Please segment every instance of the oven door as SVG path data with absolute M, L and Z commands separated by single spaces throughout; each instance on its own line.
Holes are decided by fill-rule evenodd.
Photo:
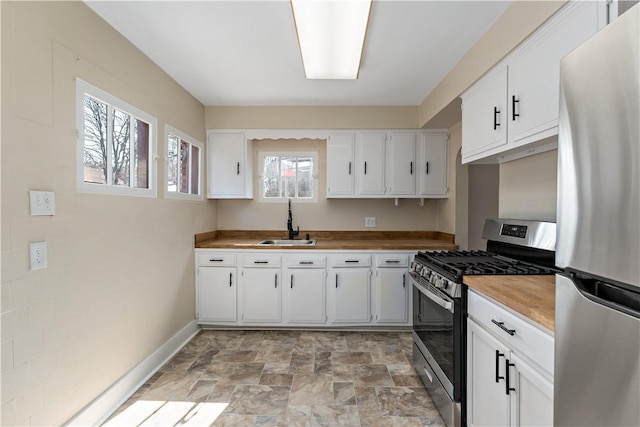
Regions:
M 418 276 L 412 274 L 413 294 L 413 334 L 414 342 L 428 363 L 452 401 L 461 401 L 461 374 L 461 349 L 459 345 L 461 331 L 460 318 L 460 298 L 452 298 Z

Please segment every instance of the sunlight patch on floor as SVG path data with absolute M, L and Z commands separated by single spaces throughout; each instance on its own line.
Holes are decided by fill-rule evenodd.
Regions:
M 142 426 L 146 427 L 157 426 L 196 426 L 211 425 L 225 409 L 229 403 L 197 402 L 175 401 L 148 401 L 140 400 L 133 404 L 103 425 L 109 427 L 128 426 Z

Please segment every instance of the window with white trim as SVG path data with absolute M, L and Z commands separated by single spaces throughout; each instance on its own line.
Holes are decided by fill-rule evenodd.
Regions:
M 260 184 L 259 189 L 260 193 L 259 198 L 261 202 L 283 202 L 290 199 L 302 202 L 317 202 L 317 152 L 301 152 L 297 153 L 285 152 L 259 152 L 259 170 Z
M 170 198 L 176 198 L 202 200 L 202 168 L 203 144 L 172 127 L 166 125 L 166 138 L 165 138 L 167 150 L 166 196 Z
M 76 79 L 77 130 L 78 136 L 77 173 L 77 191 L 85 192 L 152 197 L 156 197 L 155 175 L 156 132 L 157 120 L 152 116 L 108 93 L 80 79 Z

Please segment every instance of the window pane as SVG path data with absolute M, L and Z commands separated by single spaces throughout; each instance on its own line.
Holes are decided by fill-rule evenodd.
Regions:
M 298 194 L 298 198 L 313 198 L 313 164 L 311 158 L 298 158 L 297 180 Z
M 84 100 L 84 182 L 106 184 L 107 180 L 107 104 L 101 102 L 91 97 L 85 95 Z
M 172 192 L 177 192 L 177 180 L 178 158 L 178 138 L 169 134 L 167 144 L 167 191 Z
M 267 198 L 279 197 L 279 158 L 274 156 L 265 156 L 264 161 L 264 172 L 263 177 L 264 193 L 264 197 Z
M 198 146 L 192 145 L 191 156 L 191 194 L 198 195 L 199 193 L 199 180 L 200 176 L 199 172 L 200 150 Z
M 130 115 L 113 107 L 113 131 L 112 160 L 112 185 L 129 186 L 130 170 L 129 171 L 130 163 Z
M 281 197 L 288 198 L 296 198 L 296 157 L 282 157 L 281 162 L 282 193 Z
M 189 165 L 189 143 L 185 141 L 181 140 L 180 143 L 180 166 L 179 164 L 180 172 L 180 177 L 179 181 L 180 185 L 180 193 L 189 193 L 189 175 L 188 171 Z
M 135 152 L 134 167 L 135 179 L 134 188 L 149 188 L 149 124 L 135 118 L 134 124 L 135 140 Z

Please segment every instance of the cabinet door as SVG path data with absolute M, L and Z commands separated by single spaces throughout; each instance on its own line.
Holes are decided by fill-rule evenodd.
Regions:
M 286 309 L 288 322 L 297 323 L 320 323 L 324 324 L 326 319 L 325 304 L 325 280 L 326 274 L 324 269 L 292 269 L 288 271 L 286 287 L 287 297 Z
M 468 318 L 467 326 L 467 421 L 469 426 L 504 426 L 509 425 L 509 397 L 506 393 L 505 384 L 505 364 L 509 354 L 508 349 L 490 334 L 472 320 Z
M 242 284 L 243 304 L 243 321 L 246 323 L 273 323 L 281 321 L 281 290 L 282 288 L 280 270 L 271 268 L 248 268 L 243 270 Z
M 403 268 L 385 268 L 378 270 L 376 279 L 377 285 L 377 296 L 376 294 L 377 305 L 376 322 L 403 323 L 408 322 L 408 309 L 409 285 L 407 269 Z
M 530 38 L 509 61 L 508 96 L 508 137 L 509 145 L 514 147 L 546 137 L 557 133 L 559 107 L 559 72 L 561 59 L 598 31 L 598 2 L 587 1 L 570 3 L 544 27 Z
M 446 196 L 448 191 L 447 181 L 448 161 L 448 135 L 445 133 L 423 133 L 421 143 L 421 154 L 420 163 L 417 168 L 417 172 L 419 177 L 419 194 L 426 196 Z
M 248 191 L 246 176 L 251 176 L 251 165 L 247 163 L 246 149 L 247 143 L 243 133 L 231 134 L 220 134 L 210 133 L 207 145 L 207 154 L 208 164 L 207 168 L 208 180 L 208 198 L 251 198 L 252 196 Z
M 417 135 L 415 132 L 391 133 L 387 146 L 386 152 L 387 162 L 387 184 L 391 195 L 415 195 L 416 177 L 416 157 Z
M 355 176 L 355 166 L 354 162 L 355 150 L 355 135 L 351 133 L 343 134 L 331 134 L 327 142 L 327 197 L 340 196 L 353 196 L 355 192 L 354 178 Z
M 328 284 L 333 288 L 333 303 L 334 313 L 333 321 L 337 323 L 370 323 L 370 270 L 361 268 L 345 268 L 343 269 L 335 269 L 331 279 Z
M 516 355 L 512 353 L 510 361 L 514 366 L 510 366 L 510 387 L 514 389 L 510 391 L 511 425 L 516 426 L 549 426 L 553 425 L 553 384 L 543 375 L 536 369 Z
M 484 152 L 507 143 L 507 66 L 503 65 L 490 71 L 462 95 L 462 156 L 463 162 L 473 160 L 473 156 L 479 155 Z
M 356 159 L 357 157 L 357 176 L 358 194 L 365 195 L 383 195 L 385 192 L 385 174 L 384 170 L 385 160 L 385 148 L 386 134 L 383 132 L 364 132 L 358 134 L 356 146 L 357 146 Z
M 198 312 L 197 317 L 199 322 L 233 322 L 237 321 L 237 292 L 236 267 L 198 267 L 198 291 L 197 306 Z

